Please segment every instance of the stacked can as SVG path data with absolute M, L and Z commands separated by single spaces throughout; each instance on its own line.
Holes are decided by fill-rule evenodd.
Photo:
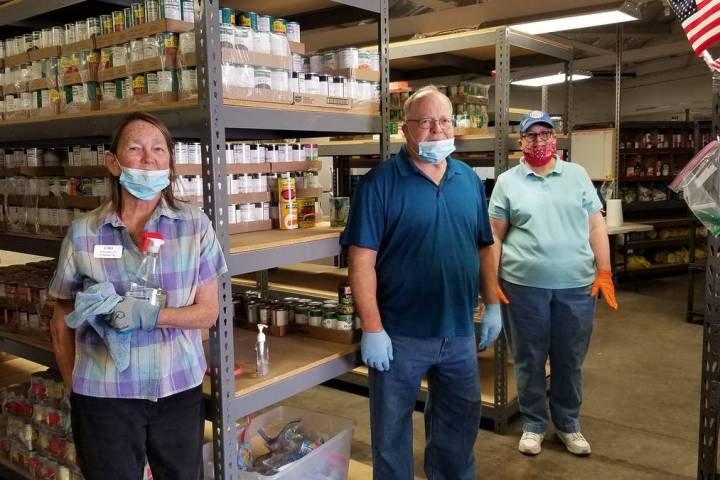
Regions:
M 279 227 L 283 230 L 290 230 L 298 228 L 298 209 L 295 180 L 288 172 L 278 179 L 278 192 L 279 214 Z

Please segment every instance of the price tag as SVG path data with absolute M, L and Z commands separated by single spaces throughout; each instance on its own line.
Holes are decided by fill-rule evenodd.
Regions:
M 122 245 L 94 245 L 94 258 L 99 258 L 120 259 L 122 256 L 123 249 Z

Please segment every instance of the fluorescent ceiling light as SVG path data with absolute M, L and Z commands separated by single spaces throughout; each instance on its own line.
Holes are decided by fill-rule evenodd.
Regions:
M 510 27 L 516 30 L 533 35 L 570 30 L 635 21 L 640 19 L 640 13 L 634 6 L 625 2 L 618 8 L 598 12 L 574 15 L 565 17 L 543 20 L 513 25 Z
M 557 73 L 559 74 L 549 75 L 531 78 L 511 81 L 511 84 L 521 86 L 538 87 L 563 83 L 566 81 L 566 73 Z M 573 73 L 571 80 L 574 81 L 578 81 L 592 78 L 592 74 L 588 73 Z

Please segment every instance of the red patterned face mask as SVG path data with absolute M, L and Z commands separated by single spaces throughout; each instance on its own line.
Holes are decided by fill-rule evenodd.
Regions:
M 543 145 L 527 145 L 523 147 L 522 151 L 526 162 L 533 167 L 542 167 L 551 161 L 557 151 L 557 146 L 555 142 L 551 142 Z

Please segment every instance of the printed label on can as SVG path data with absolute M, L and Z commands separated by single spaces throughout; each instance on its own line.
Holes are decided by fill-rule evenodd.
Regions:
M 270 32 L 272 25 L 273 17 L 266 15 L 257 15 L 257 30 L 261 32 Z
M 147 92 L 149 94 L 153 94 L 161 92 L 159 88 L 158 73 L 146 73 L 145 76 Z
M 164 7 L 161 13 L 164 18 L 169 19 L 181 20 L 182 18 L 181 4 L 180 0 L 164 0 Z
M 145 0 L 145 16 L 147 22 L 152 22 L 160 19 L 160 6 L 158 0 Z
M 194 23 L 194 17 L 193 0 L 182 0 L 182 20 L 190 23 Z
M 133 96 L 141 96 L 147 93 L 146 81 L 144 73 L 143 74 L 135 75 L 132 79 L 132 88 Z

